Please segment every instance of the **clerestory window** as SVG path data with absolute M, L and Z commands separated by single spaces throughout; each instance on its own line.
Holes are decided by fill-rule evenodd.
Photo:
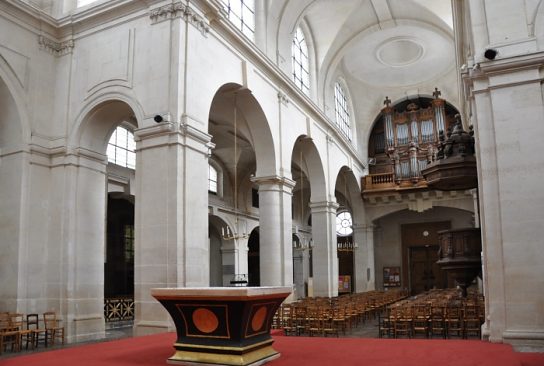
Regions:
M 107 148 L 108 162 L 128 168 L 135 169 L 135 142 L 133 133 L 121 126 L 118 126 L 111 136 Z
M 310 90 L 309 79 L 309 57 L 308 48 L 305 36 L 300 26 L 296 30 L 292 44 L 292 57 L 293 79 L 298 88 L 302 90 L 305 94 L 309 95 Z

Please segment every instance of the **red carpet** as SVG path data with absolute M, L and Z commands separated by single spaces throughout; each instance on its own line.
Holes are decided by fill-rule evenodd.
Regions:
M 544 366 L 544 354 L 523 354 L 513 352 L 509 345 L 495 344 L 479 341 L 451 340 L 432 340 L 328 338 L 287 337 L 276 334 L 274 348 L 283 355 L 278 359 L 269 363 L 270 366 L 298 366 L 309 365 L 326 366 L 330 365 L 339 366 L 362 365 L 379 366 Z M 167 358 L 173 354 L 172 345 L 175 339 L 174 332 L 92 344 L 58 350 L 43 352 L 0 360 L 1 366 L 24 365 L 57 366 L 127 366 L 131 365 L 164 366 Z

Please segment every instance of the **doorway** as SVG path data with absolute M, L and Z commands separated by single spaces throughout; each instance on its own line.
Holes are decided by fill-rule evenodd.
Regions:
M 423 246 L 414 246 L 409 248 L 410 252 L 410 256 L 409 260 L 410 264 L 410 281 L 412 294 L 422 293 L 434 288 L 443 288 L 446 286 L 445 279 L 445 274 L 436 263 L 438 259 L 438 245 L 427 245 Z
M 105 319 L 107 323 L 118 323 L 122 321 L 132 321 L 134 317 L 134 209 L 133 196 L 120 195 L 111 193 L 108 196 L 106 258 L 104 265 L 104 283 Z
M 450 229 L 451 224 L 448 220 L 443 222 L 435 222 L 411 224 L 405 224 L 401 226 L 402 238 L 402 259 L 403 263 L 402 278 L 402 286 L 409 289 L 411 295 L 416 295 L 434 288 L 447 288 L 447 277 L 445 272 L 440 269 L 436 262 L 438 259 L 438 231 Z
M 248 286 L 260 286 L 260 255 L 259 251 L 260 245 L 260 237 L 258 227 L 251 232 L 248 242 Z

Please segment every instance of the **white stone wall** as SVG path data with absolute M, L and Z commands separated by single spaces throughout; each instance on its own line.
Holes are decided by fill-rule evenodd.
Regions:
M 375 267 L 376 289 L 383 289 L 383 267 L 387 266 L 400 267 L 403 272 L 403 268 L 401 230 L 401 226 L 405 224 L 412 224 L 430 222 L 450 222 L 451 229 L 466 228 L 473 227 L 473 213 L 469 211 L 465 211 L 444 207 L 435 207 L 420 213 L 407 210 L 398 211 L 378 219 L 374 221 L 374 243 Z M 402 279 L 403 284 L 408 284 L 408 279 Z
M 334 182 L 340 166 L 349 166 L 363 172 L 354 151 L 342 151 L 343 142 L 322 114 L 288 82 L 288 78 L 268 63 L 252 46 L 238 40 L 226 19 L 210 26 L 197 6 L 190 5 L 195 17 L 188 21 L 178 12 L 167 9 L 163 15 L 153 16 L 153 10 L 168 4 L 164 2 L 108 4 L 72 10 L 75 27 L 69 34 L 63 24 L 50 17 L 44 33 L 40 31 L 39 10 L 15 1 L 1 4 L 0 54 L 3 62 L 2 85 L 13 80 L 19 84 L 17 89 L 2 88 L 2 103 L 9 103 L 0 125 L 2 161 L 1 193 L 7 197 L 1 203 L 8 222 L 15 219 L 2 234 L 2 250 L 13 269 L 2 291 L 6 299 L 2 306 L 24 312 L 54 310 L 65 320 L 69 341 L 103 337 L 104 327 L 102 309 L 103 303 L 105 224 L 107 186 L 105 150 L 109 135 L 117 124 L 128 122 L 136 126 L 137 150 L 136 183 L 130 187 L 136 198 L 136 247 L 135 270 L 136 324 L 140 334 L 172 326 L 166 314 L 149 295 L 149 288 L 168 286 L 204 286 L 209 284 L 207 171 L 200 168 L 207 165 L 208 144 L 207 125 L 213 97 L 223 84 L 234 83 L 251 90 L 256 105 L 240 105 L 249 113 L 258 105 L 260 115 L 248 115 L 257 161 L 257 177 L 276 176 L 289 178 L 293 146 L 298 135 L 312 136 L 315 146 L 314 171 L 321 176 L 313 197 L 320 200 L 334 196 Z M 277 265 L 262 274 L 261 279 L 270 284 L 292 284 L 290 196 L 287 191 L 279 200 L 279 207 L 267 220 L 279 218 L 280 233 L 274 224 L 270 228 L 281 240 L 280 253 L 272 253 L 278 260 Z M 29 161 L 21 155 L 6 155 L 15 134 L 21 134 L 20 142 L 32 138 Z M 57 9 L 48 3 L 39 5 L 52 15 L 64 14 L 73 4 Z M 160 113 L 166 122 L 157 126 L 151 117 Z M 233 220 L 228 214 L 222 214 L 225 220 Z M 248 230 L 258 223 L 250 222 Z
M 542 54 L 542 7 L 535 2 L 518 3 L 509 1 L 471 1 L 464 19 L 469 25 L 469 33 L 464 41 L 473 44 L 473 61 L 468 57 L 469 68 L 465 74 L 465 83 L 471 99 L 472 117 L 476 132 L 479 173 L 479 192 L 481 213 L 487 320 L 484 329 L 485 336 L 495 342 L 507 342 L 522 350 L 541 350 L 543 346 L 544 318 L 540 316 L 544 299 L 542 291 L 544 270 L 541 264 L 544 259 L 540 226 L 544 219 L 544 195 L 540 187 L 543 176 L 544 159 L 542 155 L 542 145 L 539 137 L 544 132 L 542 123 L 544 119 L 543 94 L 541 84 L 544 61 Z M 488 59 L 482 54 L 489 48 L 497 51 L 495 59 Z

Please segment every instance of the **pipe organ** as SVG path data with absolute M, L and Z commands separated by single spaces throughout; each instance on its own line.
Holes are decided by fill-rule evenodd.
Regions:
M 369 166 L 370 174 L 365 180 L 365 190 L 376 188 L 383 189 L 388 185 L 392 188 L 400 187 L 405 188 L 426 186 L 420 171 L 426 168 L 429 162 L 434 160 L 438 149 L 440 132 L 446 135 L 448 127 L 453 124 L 456 110 L 440 97 L 441 93 L 435 88 L 433 98 L 417 97 L 400 102 L 393 106 L 390 99 L 386 97 L 384 105 L 372 131 L 369 143 L 369 159 L 375 163 Z

